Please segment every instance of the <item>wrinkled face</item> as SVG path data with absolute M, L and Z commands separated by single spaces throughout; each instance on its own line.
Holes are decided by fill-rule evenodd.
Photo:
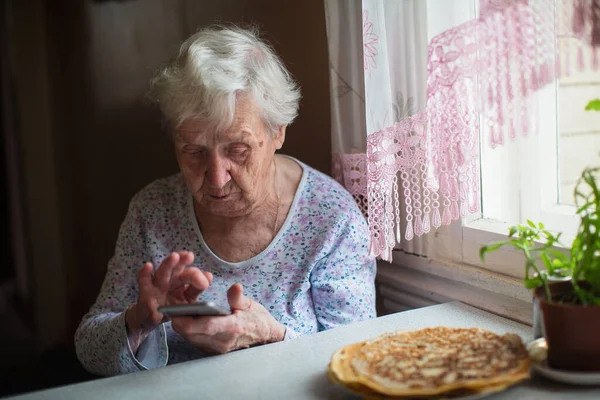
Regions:
M 240 98 L 236 103 L 236 109 L 233 124 L 228 128 L 218 132 L 208 124 L 194 120 L 184 121 L 176 131 L 174 137 L 177 160 L 187 185 L 194 197 L 198 212 L 227 217 L 236 217 L 246 215 L 262 202 L 274 188 L 272 166 L 275 150 L 282 146 L 285 135 L 285 126 L 273 134 L 266 129 L 260 115 L 260 111 L 251 100 Z

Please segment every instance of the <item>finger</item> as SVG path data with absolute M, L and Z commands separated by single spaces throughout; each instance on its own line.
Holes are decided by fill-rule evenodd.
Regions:
M 185 284 L 183 285 L 178 287 L 174 289 L 171 289 L 169 293 L 172 296 L 176 299 L 179 299 L 184 297 L 186 291 L 190 285 L 189 284 Z
M 229 351 L 227 344 L 216 335 L 210 335 L 200 332 L 202 331 L 197 329 L 202 327 L 201 323 L 196 319 L 191 320 L 191 317 L 176 317 L 172 319 L 172 329 L 190 342 L 196 347 L 203 352 L 211 354 L 223 354 Z
M 138 284 L 140 292 L 145 291 L 153 287 L 152 277 L 153 267 L 153 263 L 147 262 L 142 266 L 138 272 Z
M 168 291 L 170 284 L 171 277 L 172 271 L 177 265 L 179 261 L 180 257 L 179 253 L 173 252 L 163 261 L 157 270 L 154 275 L 154 285 L 158 287 L 164 291 Z
M 197 302 L 200 296 L 203 292 L 204 290 L 197 289 L 197 288 L 191 285 L 184 291 L 184 293 L 183 294 L 186 300 L 190 302 Z
M 242 284 L 236 283 L 229 289 L 227 295 L 229 304 L 232 310 L 243 310 L 241 311 L 248 310 L 251 306 L 251 300 L 247 297 L 243 295 L 243 289 Z
M 232 336 L 228 331 L 231 324 L 225 316 L 199 316 L 195 317 L 183 316 L 171 317 L 172 326 L 175 331 L 183 336 L 184 335 L 194 334 L 196 336 L 200 335 L 208 337 L 215 337 L 221 335 Z
M 186 264 L 182 263 L 182 259 L 185 255 L 185 253 L 183 252 L 179 252 L 176 254 L 179 254 L 179 260 L 176 266 L 172 269 L 171 274 L 172 277 L 176 276 L 180 273 L 185 269 L 185 265 Z
M 185 295 L 187 299 L 193 300 L 197 300 L 198 296 L 205 290 L 210 286 L 210 281 L 203 272 L 198 269 L 194 267 L 190 267 L 181 273 L 179 279 L 185 282 L 189 282 L 189 287 L 185 291 Z
M 196 267 L 189 267 L 184 270 L 180 275 L 179 279 L 184 282 L 196 287 L 197 289 L 204 290 L 211 284 L 203 272 Z
M 204 272 L 204 274 L 208 280 L 209 282 L 209 286 L 212 285 L 213 279 L 213 274 L 210 272 Z
M 187 267 L 192 265 L 195 257 L 193 252 L 189 251 L 183 251 L 179 253 L 180 255 L 180 260 L 178 266 L 178 268 L 183 268 L 178 272 L 181 272 L 187 268 Z
M 230 314 L 226 316 L 198 316 L 193 318 L 194 328 L 195 333 L 211 336 L 223 335 L 231 337 L 237 333 L 232 331 L 233 323 L 233 318 Z
M 194 261 L 194 253 L 190 251 L 181 251 L 180 253 L 179 251 L 180 257 L 180 261 L 179 263 L 185 267 L 186 266 L 191 265 Z
M 174 283 L 177 286 L 178 282 L 172 278 L 178 278 L 180 274 L 184 271 L 187 266 L 193 263 L 194 257 L 193 253 L 189 251 L 180 251 L 176 253 L 179 254 L 179 260 L 177 264 L 171 271 L 171 276 L 170 278 L 171 290 Z
M 174 330 L 182 336 L 185 337 L 190 332 L 191 326 L 193 322 L 193 318 L 189 317 L 172 317 L 171 320 L 171 325 L 173 329 Z

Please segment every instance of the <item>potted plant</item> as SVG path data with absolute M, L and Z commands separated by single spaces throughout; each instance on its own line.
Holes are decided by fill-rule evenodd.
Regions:
M 554 234 L 545 229 L 544 224 L 527 221 L 527 225 L 518 225 L 510 228 L 508 240 L 488 244 L 480 249 L 481 260 L 485 262 L 485 255 L 504 246 L 511 246 L 523 252 L 526 258 L 524 286 L 534 290 L 534 301 L 537 301 L 541 310 L 548 349 L 548 363 L 552 368 L 576 371 L 600 371 L 600 190 L 597 183 L 600 176 L 600 168 L 587 168 L 583 172 L 575 188 L 575 200 L 578 214 L 581 222 L 576 236 L 567 252 L 559 251 L 556 246 L 562 246 L 560 239 L 561 234 Z

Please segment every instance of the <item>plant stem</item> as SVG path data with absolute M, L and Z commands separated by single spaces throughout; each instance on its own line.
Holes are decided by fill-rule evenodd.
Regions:
M 536 272 L 541 281 L 545 291 L 548 303 L 552 303 L 552 298 L 548 283 L 547 277 L 544 276 L 539 269 L 535 264 L 535 263 L 532 259 L 528 259 L 529 264 Z
M 584 293 L 579 286 L 577 280 L 573 277 L 571 280 L 572 285 L 575 292 L 577 296 L 582 303 L 582 305 L 588 305 L 589 302 L 588 302 L 586 297 L 585 297 Z

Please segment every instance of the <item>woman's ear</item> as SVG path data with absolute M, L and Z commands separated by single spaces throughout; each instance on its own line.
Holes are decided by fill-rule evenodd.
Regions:
M 278 131 L 274 134 L 273 140 L 275 145 L 276 150 L 280 150 L 282 147 L 285 140 L 285 136 L 287 125 L 282 125 L 284 126 L 279 127 Z

